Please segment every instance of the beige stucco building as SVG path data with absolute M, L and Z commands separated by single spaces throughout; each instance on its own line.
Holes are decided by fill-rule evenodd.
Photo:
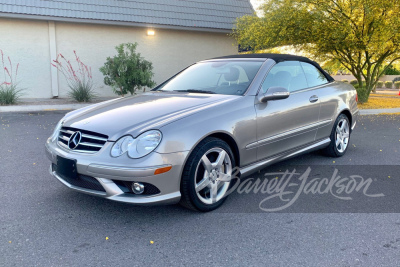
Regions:
M 159 83 L 188 65 L 196 61 L 223 55 L 234 54 L 238 52 L 234 39 L 229 37 L 235 18 L 253 12 L 249 1 L 229 0 L 218 1 L 218 5 L 210 0 L 201 2 L 173 0 L 131 1 L 120 1 L 106 0 L 89 2 L 97 4 L 80 3 L 75 0 L 56 1 L 32 0 L 8 1 L 0 0 L 0 48 L 6 56 L 10 57 L 14 66 L 19 63 L 18 79 L 20 87 L 25 89 L 23 97 L 36 98 L 66 97 L 68 89 L 65 79 L 50 63 L 60 53 L 72 61 L 74 57 L 73 50 L 77 52 L 83 62 L 92 68 L 94 82 L 96 86 L 96 93 L 100 96 L 114 96 L 112 89 L 103 84 L 103 77 L 99 70 L 107 58 L 116 54 L 115 45 L 127 42 L 138 42 L 138 50 L 145 58 L 153 63 L 155 76 L 154 80 Z M 154 31 L 154 35 L 148 35 L 149 30 Z M 0 71 L 0 83 L 3 78 Z

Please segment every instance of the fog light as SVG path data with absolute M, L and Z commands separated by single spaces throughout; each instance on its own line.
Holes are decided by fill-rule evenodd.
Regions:
M 143 184 L 138 182 L 134 182 L 132 185 L 132 191 L 136 194 L 142 194 L 144 191 L 144 186 Z

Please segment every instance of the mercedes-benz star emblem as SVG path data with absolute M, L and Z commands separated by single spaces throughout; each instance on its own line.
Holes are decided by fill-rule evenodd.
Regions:
M 78 132 L 73 133 L 70 138 L 68 142 L 68 146 L 70 149 L 74 149 L 78 146 L 80 142 L 82 137 L 81 132 L 77 131 Z

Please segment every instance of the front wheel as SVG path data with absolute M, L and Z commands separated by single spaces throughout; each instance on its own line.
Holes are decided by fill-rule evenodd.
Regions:
M 350 139 L 350 125 L 348 117 L 344 114 L 341 114 L 336 120 L 330 136 L 331 142 L 328 147 L 324 149 L 324 151 L 327 156 L 336 157 L 340 157 L 344 155 L 346 153 Z
M 210 211 L 215 209 L 222 205 L 226 198 L 226 193 L 230 187 L 232 176 L 232 172 L 235 166 L 235 160 L 230 146 L 222 140 L 214 137 L 209 137 L 198 144 L 191 154 L 185 165 L 181 182 L 181 205 L 193 210 L 202 211 Z

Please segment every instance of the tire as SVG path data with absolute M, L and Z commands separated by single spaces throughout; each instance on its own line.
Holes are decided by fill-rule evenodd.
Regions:
M 331 141 L 328 147 L 323 150 L 324 154 L 331 157 L 339 157 L 343 156 L 346 152 L 349 144 L 351 132 L 350 125 L 348 117 L 344 114 L 340 114 L 336 120 L 333 127 L 330 137 Z
M 192 152 L 187 161 L 184 167 L 181 182 L 181 199 L 180 204 L 185 207 L 197 211 L 208 212 L 216 209 L 221 206 L 227 197 L 225 194 L 231 184 L 232 171 L 236 165 L 234 157 L 231 148 L 227 143 L 220 139 L 212 137 L 208 137 L 199 143 Z

